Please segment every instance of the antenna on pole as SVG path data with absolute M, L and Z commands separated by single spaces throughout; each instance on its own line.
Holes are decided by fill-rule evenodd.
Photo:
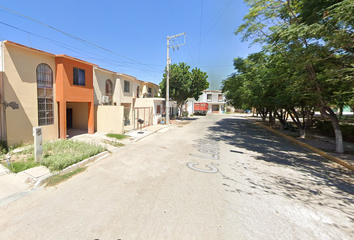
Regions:
M 169 57 L 169 49 L 172 48 L 174 52 L 174 49 L 176 46 L 179 51 L 179 46 L 185 45 L 186 43 L 186 33 L 182 33 L 172 36 L 167 36 L 167 64 L 166 71 L 167 69 L 166 84 L 166 123 L 167 125 L 170 123 L 169 118 L 170 113 L 169 102 L 169 66 L 171 62 L 171 60 Z M 178 40 L 176 45 L 173 45 L 173 42 L 180 36 L 181 36 L 184 35 L 184 43 L 179 45 Z M 171 45 L 170 43 L 171 40 Z

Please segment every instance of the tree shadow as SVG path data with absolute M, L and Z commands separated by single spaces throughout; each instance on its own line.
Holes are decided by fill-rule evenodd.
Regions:
M 248 183 L 247 191 L 237 188 L 231 188 L 229 183 L 225 185 L 227 191 L 238 193 L 243 193 L 251 195 L 260 193 L 279 195 L 298 200 L 307 203 L 316 204 L 341 211 L 347 215 L 349 221 L 353 222 L 354 208 L 354 173 L 341 167 L 334 167 L 335 164 L 306 149 L 267 130 L 254 124 L 250 121 L 245 119 L 230 118 L 226 118 L 217 122 L 216 125 L 209 127 L 209 134 L 206 138 L 216 141 L 222 141 L 229 145 L 233 145 L 238 149 L 229 151 L 235 154 L 244 154 L 244 152 L 254 152 L 253 159 L 288 168 L 292 170 L 299 171 L 303 173 L 300 178 L 289 175 L 285 176 L 260 169 L 254 166 L 250 163 L 233 162 L 234 165 L 240 167 L 245 171 L 252 171 L 256 173 L 258 179 L 251 179 L 241 172 L 232 166 L 232 170 L 237 171 L 232 177 L 221 172 L 223 179 L 238 182 L 243 177 Z

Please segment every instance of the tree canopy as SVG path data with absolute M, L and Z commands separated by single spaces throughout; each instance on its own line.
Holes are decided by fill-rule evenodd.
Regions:
M 336 136 L 336 152 L 343 152 L 342 138 L 337 117 L 330 107 L 334 105 L 352 105 L 354 101 L 354 14 L 354 2 L 350 0 L 329 0 L 323 1 L 301 0 L 245 0 L 249 7 L 249 12 L 244 18 L 243 24 L 236 30 L 235 34 L 242 34 L 242 39 L 262 44 L 263 48 L 262 52 L 253 54 L 244 59 L 237 57 L 234 61 L 236 72 L 223 82 L 223 89 L 226 93 L 226 96 L 234 106 L 250 106 L 271 111 L 279 109 L 286 109 L 293 112 L 293 116 L 297 115 L 296 108 L 312 113 L 315 107 L 331 120 Z
M 176 101 L 181 111 L 183 105 L 188 98 L 195 98 L 197 101 L 203 90 L 209 88 L 209 83 L 207 80 L 208 76 L 206 72 L 201 71 L 199 68 L 195 68 L 190 71 L 190 66 L 183 62 L 178 63 L 170 65 L 169 87 L 170 89 L 169 95 L 170 99 Z M 167 69 L 165 69 L 162 82 L 160 84 L 160 88 L 162 97 L 166 98 L 166 83 Z

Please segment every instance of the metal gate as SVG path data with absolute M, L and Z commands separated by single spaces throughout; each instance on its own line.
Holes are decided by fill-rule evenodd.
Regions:
M 141 119 L 144 121 L 142 125 L 142 127 L 146 127 L 152 125 L 153 117 L 153 108 L 151 107 L 137 107 L 135 108 L 134 109 L 134 129 L 136 129 L 140 128 L 140 124 L 138 122 L 139 119 Z

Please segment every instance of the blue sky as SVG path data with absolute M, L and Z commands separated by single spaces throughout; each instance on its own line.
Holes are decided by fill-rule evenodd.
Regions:
M 56 54 L 65 54 L 97 64 L 101 67 L 134 76 L 141 80 L 160 84 L 166 63 L 167 37 L 186 32 L 186 45 L 174 50 L 170 49 L 170 56 L 172 63 L 185 62 L 193 68 L 197 67 L 206 72 L 209 77 L 210 89 L 219 89 L 221 81 L 234 72 L 233 65 L 233 59 L 238 56 L 245 57 L 250 53 L 260 51 L 260 46 L 249 47 L 249 43 L 240 41 L 240 37 L 233 34 L 237 26 L 241 24 L 243 16 L 247 13 L 247 7 L 242 0 L 182 0 L 178 1 L 154 0 L 148 1 L 134 0 L 124 1 L 118 0 L 90 1 L 64 0 L 60 1 L 28 0 L 8 0 L 0 2 L 0 22 L 0 40 L 8 40 Z M 3 8 L 6 8 L 31 18 L 88 42 L 81 41 L 9 11 Z M 103 47 L 98 48 L 88 43 Z M 183 42 L 182 37 L 179 42 Z

